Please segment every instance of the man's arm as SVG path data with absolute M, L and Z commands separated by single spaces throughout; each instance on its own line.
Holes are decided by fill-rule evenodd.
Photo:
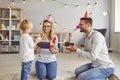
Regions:
M 84 51 L 80 49 L 75 46 L 69 46 L 69 48 L 67 48 L 68 50 L 73 51 L 79 54 L 88 58 L 92 60 L 96 60 L 96 59 L 100 53 L 103 47 L 103 45 L 106 45 L 105 41 L 104 36 L 103 36 L 100 34 L 95 34 L 95 36 L 93 38 L 93 42 L 91 47 L 91 51 L 87 52 L 89 51 Z
M 98 33 L 96 34 L 95 34 L 93 38 L 93 42 L 90 44 L 92 44 L 91 49 L 88 53 L 88 51 L 82 51 L 78 49 L 75 51 L 80 54 L 81 54 L 81 55 L 86 57 L 92 60 L 96 60 L 96 59 L 100 53 L 103 47 L 103 45 L 106 45 L 105 41 L 104 36 Z

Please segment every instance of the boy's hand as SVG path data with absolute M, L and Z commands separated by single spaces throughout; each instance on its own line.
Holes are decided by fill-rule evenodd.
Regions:
M 35 43 L 39 43 L 40 41 L 40 39 L 39 38 L 35 38 L 34 41 Z

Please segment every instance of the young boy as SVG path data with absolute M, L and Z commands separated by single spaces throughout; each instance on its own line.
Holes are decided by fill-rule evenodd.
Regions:
M 20 40 L 20 53 L 22 60 L 22 65 L 21 76 L 21 80 L 28 80 L 28 78 L 30 74 L 32 66 L 32 61 L 33 61 L 35 56 L 34 55 L 34 48 L 39 41 L 39 39 L 35 39 L 34 42 L 31 36 L 29 34 L 31 31 L 33 27 L 33 25 L 31 21 L 27 20 L 23 20 L 20 25 L 20 29 L 22 32 Z

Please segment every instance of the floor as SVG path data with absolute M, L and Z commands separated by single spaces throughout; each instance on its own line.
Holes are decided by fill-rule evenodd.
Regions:
M 86 59 L 75 53 L 60 53 L 55 56 L 57 56 L 58 66 L 58 72 L 56 80 L 77 80 L 74 77 L 74 69 L 90 61 Z M 19 54 L 0 54 L 0 80 L 19 80 L 20 73 L 21 67 L 21 63 Z M 109 54 L 111 58 L 115 64 L 115 68 L 116 68 L 115 74 L 119 77 L 120 73 L 120 53 L 115 53 L 115 52 L 113 53 L 109 53 Z M 36 76 L 35 75 L 35 67 L 34 65 L 37 58 L 37 54 L 36 56 L 36 59 L 34 61 L 31 75 L 32 79 L 31 77 L 30 80 L 38 80 Z

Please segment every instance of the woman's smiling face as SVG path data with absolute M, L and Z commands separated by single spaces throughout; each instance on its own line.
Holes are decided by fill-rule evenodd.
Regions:
M 49 34 L 50 30 L 51 32 L 51 27 L 52 27 L 50 23 L 49 22 L 45 22 L 43 25 L 43 29 L 46 34 Z

